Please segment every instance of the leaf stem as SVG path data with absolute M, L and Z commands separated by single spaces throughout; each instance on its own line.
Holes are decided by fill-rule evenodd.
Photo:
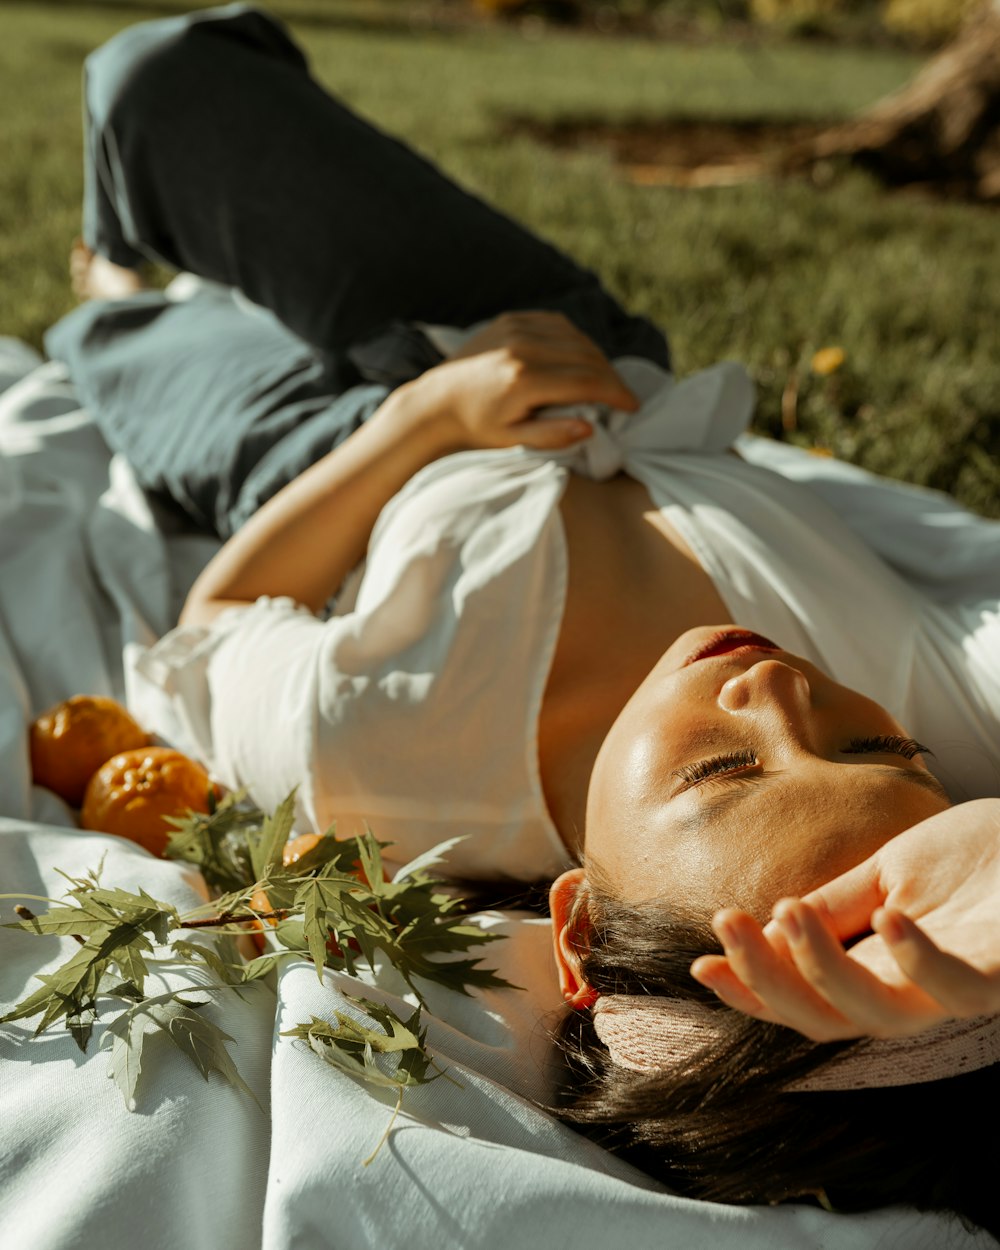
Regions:
M 183 929 L 196 929 L 217 927 L 235 923 L 244 924 L 255 919 L 280 921 L 287 918 L 288 912 L 284 910 L 265 912 L 256 912 L 251 915 L 240 915 L 230 912 L 209 919 L 181 921 L 179 927 Z
M 397 1099 L 390 1120 L 371 1154 L 363 1162 L 363 1166 L 367 1167 L 372 1163 L 387 1141 L 400 1111 L 402 1103 L 404 1087 L 400 1084 L 397 1088 Z

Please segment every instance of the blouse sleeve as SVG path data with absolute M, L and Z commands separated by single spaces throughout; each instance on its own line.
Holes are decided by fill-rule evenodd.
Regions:
M 461 453 L 427 466 L 384 510 L 373 532 L 364 569 L 339 594 L 335 614 L 323 621 L 289 598 L 265 598 L 225 611 L 207 627 L 177 628 L 140 656 L 129 702 L 141 722 L 204 761 L 223 785 L 246 789 L 258 805 L 270 811 L 297 787 L 297 828 L 324 830 L 334 823 L 342 837 L 368 828 L 391 847 L 388 862 L 401 863 L 447 839 L 462 838 L 449 858 L 454 874 L 534 880 L 565 867 L 566 851 L 546 809 L 538 772 L 536 723 L 560 622 L 565 582 L 565 560 L 557 508 L 565 474 L 550 462 L 515 449 L 500 453 Z
M 298 786 L 298 811 L 311 816 L 313 759 L 319 661 L 332 624 L 322 621 L 292 599 L 264 597 L 250 605 L 227 610 L 208 626 L 177 627 L 135 660 L 130 703 L 148 728 L 202 760 L 216 779 L 229 788 L 247 787 L 255 802 L 270 811 Z

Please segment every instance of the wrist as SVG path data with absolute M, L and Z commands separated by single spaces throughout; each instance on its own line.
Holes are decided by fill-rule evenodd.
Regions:
M 442 380 L 433 369 L 395 389 L 375 415 L 383 419 L 387 428 L 393 428 L 397 438 L 405 438 L 427 463 L 450 454 L 469 449 L 470 445 L 466 431 L 455 415 L 453 402 L 449 402 L 448 388 L 441 386 Z

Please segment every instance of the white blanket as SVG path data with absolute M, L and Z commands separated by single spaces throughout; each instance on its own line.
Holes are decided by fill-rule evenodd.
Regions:
M 452 1078 L 410 1091 L 388 1144 L 368 1168 L 362 1165 L 388 1123 L 392 1099 L 331 1068 L 281 1031 L 314 1015 L 332 1018 L 338 987 L 364 991 L 351 978 L 328 975 L 322 986 L 310 967 L 289 960 L 274 986 L 256 985 L 243 998 L 220 994 L 206 1012 L 237 1041 L 231 1054 L 264 1110 L 214 1076 L 206 1083 L 168 1043 L 150 1045 L 133 1113 L 127 1112 L 95 1039 L 86 1058 L 62 1030 L 32 1041 L 33 1020 L 0 1026 L 0 1224 L 5 1244 L 40 1250 L 99 1245 L 109 1250 L 341 1247 L 488 1247 L 572 1245 L 583 1250 L 605 1250 L 612 1237 L 620 1245 L 725 1250 L 968 1246 L 993 1243 L 966 1235 L 955 1222 L 899 1210 L 843 1218 L 805 1207 L 739 1208 L 681 1200 L 568 1130 L 527 1101 L 547 1097 L 548 1028 L 557 1004 L 545 921 L 486 916 L 482 922 L 509 936 L 486 950 L 486 960 L 526 991 L 488 991 L 469 999 L 432 987 L 428 1041 Z M 66 806 L 30 783 L 26 731 L 30 719 L 50 703 L 79 691 L 125 697 L 122 651 L 147 644 L 172 625 L 188 584 L 216 545 L 211 540 L 164 532 L 124 463 L 110 455 L 57 367 L 41 366 L 20 344 L 0 344 L 0 479 L 0 879 L 3 891 L 53 897 L 66 887 L 55 868 L 79 875 L 106 854 L 104 880 L 186 907 L 198 903 L 197 883 L 182 866 L 157 861 L 123 840 L 79 833 Z M 65 959 L 73 942 L 0 929 L 0 1011 L 38 986 L 33 977 Z M 405 1011 L 392 969 L 383 969 L 370 993 Z M 1 919 L 11 920 L 12 900 L 4 900 Z

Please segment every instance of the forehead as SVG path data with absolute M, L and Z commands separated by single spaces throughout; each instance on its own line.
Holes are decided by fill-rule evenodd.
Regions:
M 628 902 L 677 901 L 708 915 L 719 907 L 734 905 L 764 917 L 780 896 L 806 892 L 864 859 L 896 833 L 949 806 L 946 800 L 913 780 L 910 772 L 888 765 L 809 760 L 772 774 L 722 786 L 696 787 L 673 798 L 655 786 L 588 813 L 587 862 L 596 862 L 612 887 Z

